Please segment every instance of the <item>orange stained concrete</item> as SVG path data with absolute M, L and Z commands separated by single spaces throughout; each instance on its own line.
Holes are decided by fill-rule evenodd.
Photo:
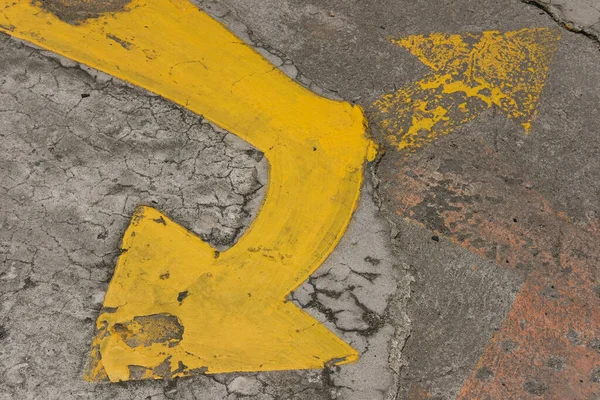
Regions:
M 517 298 L 509 315 L 482 355 L 459 395 L 459 399 L 509 399 L 513 398 L 528 399 L 593 399 L 599 394 L 600 368 L 600 308 L 598 304 L 598 296 L 592 283 L 596 277 L 589 268 L 581 265 L 581 261 L 567 255 L 572 251 L 579 248 L 581 242 L 572 248 L 564 248 L 562 255 L 569 271 L 555 269 L 534 271 L 528 278 Z M 477 378 L 481 367 L 493 372 L 493 377 L 489 379 Z M 571 231 L 565 234 L 579 234 Z M 597 255 L 598 249 L 592 249 Z
M 600 392 L 600 221 L 594 220 L 576 224 L 564 213 L 557 212 L 543 196 L 525 182 L 518 184 L 488 175 L 482 177 L 443 172 L 414 160 L 398 161 L 393 190 L 397 214 L 415 221 L 444 235 L 456 243 L 526 277 L 525 282 L 500 330 L 494 335 L 460 393 L 459 399 L 594 399 Z M 483 171 L 493 171 L 501 162 L 484 144 L 474 146 L 486 158 L 476 167 Z M 441 225 L 433 226 L 421 216 L 423 207 L 438 209 Z M 426 387 L 414 394 L 415 399 L 428 398 Z M 510 166 L 505 166 L 503 173 L 511 176 Z M 444 193 L 442 200 L 431 193 Z

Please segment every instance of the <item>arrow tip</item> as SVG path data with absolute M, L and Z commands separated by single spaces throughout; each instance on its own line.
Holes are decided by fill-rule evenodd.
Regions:
M 251 269 L 232 260 L 229 265 L 227 251 L 216 257 L 213 249 L 197 237 L 158 211 L 149 207 L 140 207 L 135 213 L 123 239 L 122 252 L 106 296 L 103 309 L 96 323 L 97 330 L 85 379 L 89 381 L 118 381 L 168 378 L 197 374 L 321 368 L 348 363 L 358 360 L 358 353 L 319 322 L 293 304 L 270 294 L 270 287 L 260 288 L 252 287 L 250 277 L 261 272 L 251 265 Z
M 502 34 L 494 34 L 484 33 L 484 43 L 490 51 L 480 57 L 478 75 L 482 82 L 485 82 L 500 92 L 499 106 L 509 117 L 522 125 L 526 133 L 530 133 L 537 111 L 537 106 L 546 81 L 552 59 L 557 49 L 560 38 L 560 33 L 557 29 L 539 28 L 530 28 Z

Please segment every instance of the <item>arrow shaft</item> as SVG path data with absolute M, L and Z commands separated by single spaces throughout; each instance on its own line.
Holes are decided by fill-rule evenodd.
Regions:
M 362 180 L 362 165 L 357 165 L 344 169 L 340 168 L 338 161 L 322 151 L 310 151 L 306 156 L 297 153 L 281 151 L 276 158 L 278 163 L 272 166 L 265 202 L 257 219 L 249 230 L 233 248 L 219 257 L 218 264 L 227 267 L 242 265 L 249 271 L 253 272 L 246 283 L 249 288 L 255 289 L 261 287 L 270 286 L 269 292 L 278 297 L 282 298 L 306 279 L 321 264 L 338 242 L 346 228 L 359 197 Z
M 89 20 L 80 25 L 72 25 L 61 21 L 54 15 L 27 2 L 1 1 L 0 30 L 95 68 L 171 99 L 246 140 L 265 153 L 271 152 L 274 146 L 330 137 L 340 139 L 337 131 L 345 129 L 362 135 L 362 115 L 358 109 L 348 104 L 320 98 L 291 80 L 248 45 L 239 39 L 219 23 L 186 0 L 133 0 L 126 11 Z M 332 126 L 331 130 L 324 130 L 323 126 Z
M 257 219 L 235 247 L 221 255 L 219 263 L 230 266 L 243 265 L 256 272 L 256 285 L 276 284 L 280 298 L 307 278 L 333 249 L 344 232 L 357 201 L 362 179 L 362 166 L 367 153 L 368 142 L 365 137 L 362 113 L 358 107 L 322 98 L 295 83 L 219 23 L 184 0 L 133 1 L 126 12 L 101 17 L 76 26 L 60 21 L 53 15 L 37 8 L 30 3 L 2 0 L 3 12 L 0 16 L 0 29 L 41 46 L 148 89 L 180 104 L 247 141 L 265 153 L 271 168 L 266 200 Z M 278 282 L 260 283 L 261 274 L 273 275 Z M 274 263 L 272 257 L 280 258 Z

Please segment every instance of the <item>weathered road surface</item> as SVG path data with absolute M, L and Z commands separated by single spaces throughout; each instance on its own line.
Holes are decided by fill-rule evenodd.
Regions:
M 597 142 L 600 129 L 600 5 L 595 0 L 549 1 L 374 1 L 368 2 L 295 0 L 254 2 L 226 0 L 196 3 L 299 83 L 327 97 L 354 102 L 367 110 L 372 135 L 383 145 L 379 160 L 370 167 L 358 207 L 343 239 L 327 260 L 290 298 L 361 353 L 359 363 L 321 370 L 199 375 L 173 380 L 90 383 L 82 381 L 97 319 L 120 252 L 121 239 L 138 204 L 154 206 L 219 250 L 231 247 L 258 213 L 268 182 L 268 165 L 263 153 L 182 107 L 99 72 L 2 35 L 0 41 L 0 399 L 373 399 L 600 399 L 600 147 Z M 559 36 L 528 133 L 497 106 L 484 108 L 476 117 L 417 148 L 399 148 L 379 124 L 380 110 L 372 105 L 383 95 L 407 87 L 433 72 L 420 59 L 391 41 L 416 35 L 519 31 L 524 28 L 549 28 Z M 42 2 L 49 11 L 74 24 L 126 7 L 126 1 L 99 2 L 56 0 Z

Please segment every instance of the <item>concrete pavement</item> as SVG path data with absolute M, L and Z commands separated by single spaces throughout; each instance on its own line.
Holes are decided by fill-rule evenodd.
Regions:
M 82 381 L 96 321 L 119 254 L 120 241 L 136 205 L 153 205 L 215 247 L 224 250 L 234 244 L 258 212 L 268 180 L 268 166 L 263 153 L 180 106 L 87 67 L 2 36 L 0 54 L 1 189 L 0 194 L 0 294 L 0 395 L 7 399 L 85 398 L 428 399 L 473 398 L 594 399 L 600 396 L 600 333 L 597 232 L 599 206 L 598 148 L 600 64 L 594 1 L 528 4 L 517 1 L 392 2 L 376 1 L 363 4 L 347 1 L 318 2 L 301 0 L 252 2 L 231 0 L 197 3 L 297 82 L 326 97 L 351 101 L 366 109 L 374 137 L 383 145 L 379 159 L 369 167 L 358 208 L 343 239 L 321 268 L 289 297 L 361 353 L 359 363 L 318 370 L 192 376 L 174 380 L 90 384 Z M 487 109 L 476 118 L 411 153 L 395 149 L 378 126 L 374 101 L 424 77 L 430 70 L 415 57 L 390 40 L 419 34 L 506 31 L 540 27 L 559 30 L 561 38 L 551 63 L 529 135 L 496 108 Z M 122 9 L 126 2 L 106 2 L 106 10 L 91 9 L 85 1 L 65 10 L 66 1 L 46 2 L 48 9 L 71 23 Z

